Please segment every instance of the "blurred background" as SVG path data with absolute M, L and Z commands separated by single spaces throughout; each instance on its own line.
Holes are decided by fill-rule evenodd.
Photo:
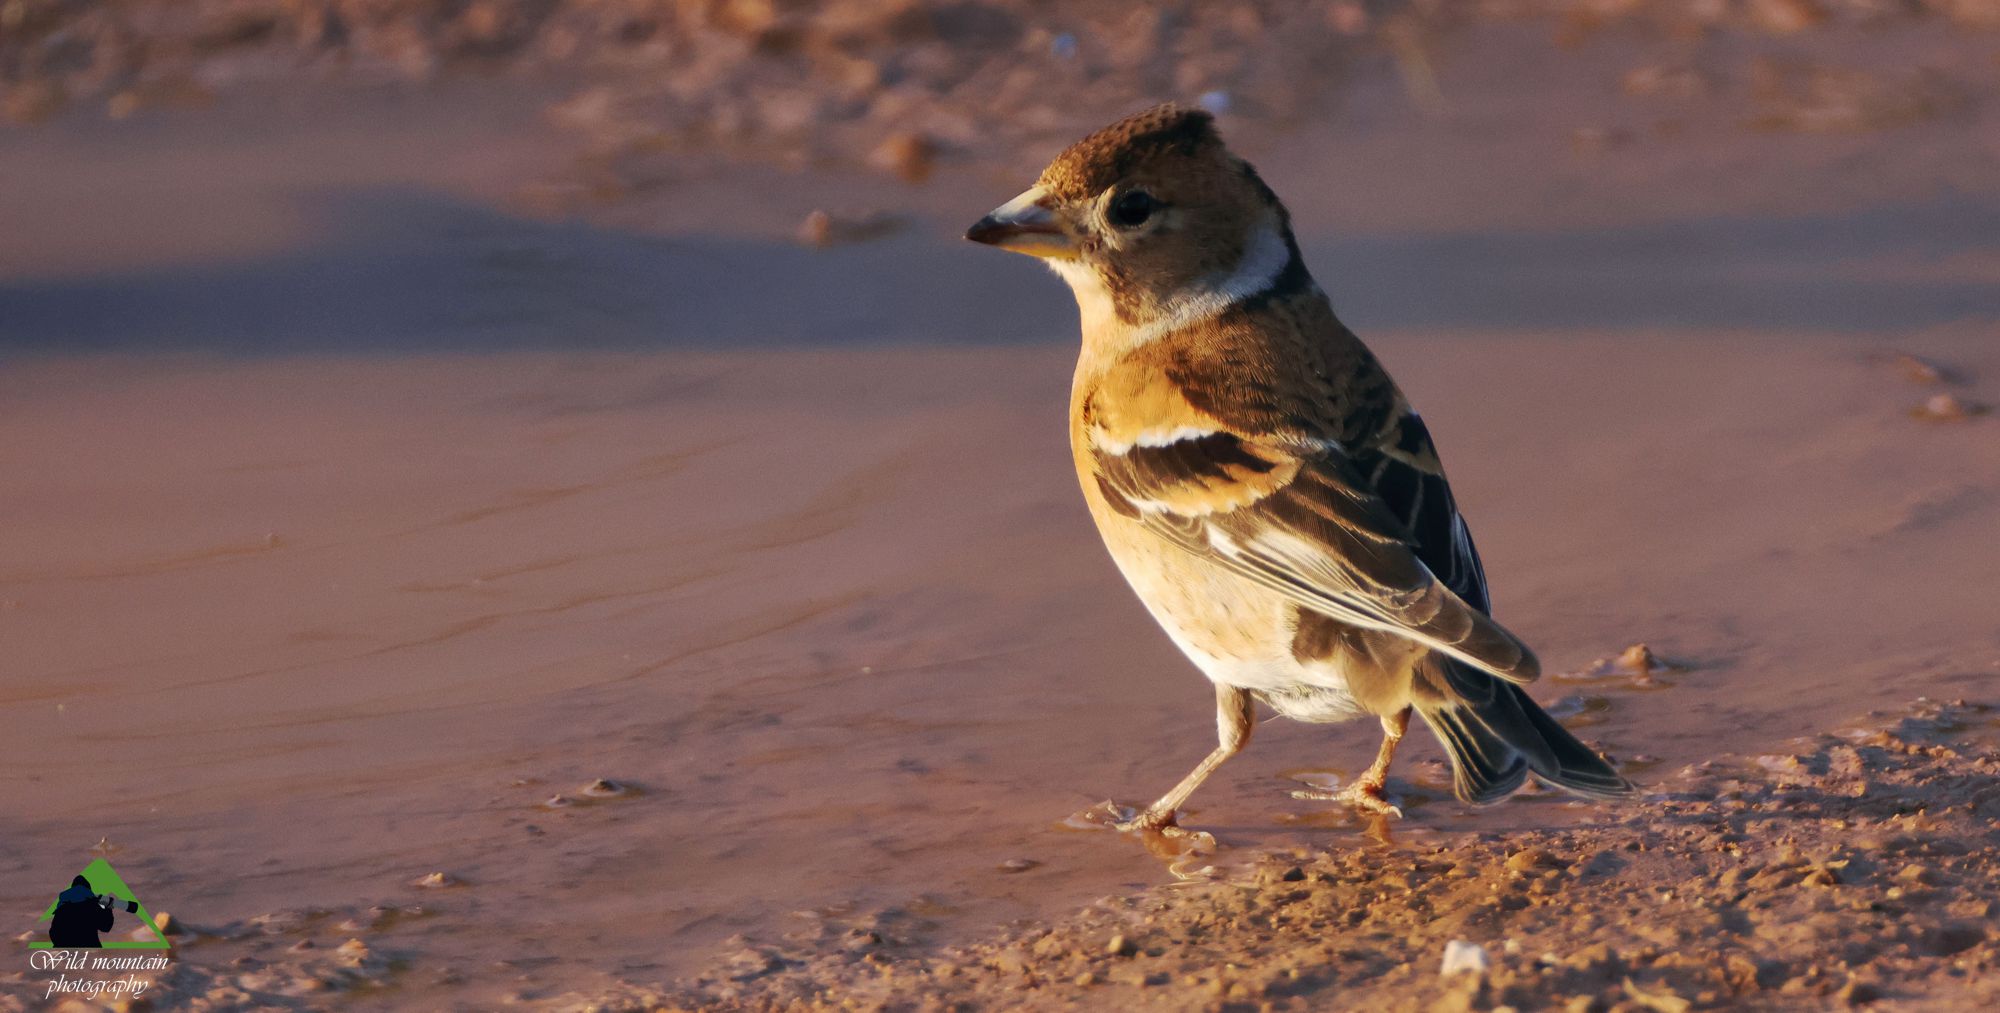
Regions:
M 0 0 L 0 813 L 0 902 L 30 912 L 95 853 L 195 933 L 160 1002 L 305 1003 L 330 990 L 440 1005 L 630 995 L 718 965 L 755 978 L 777 944 L 825 953 L 875 933 L 930 946 L 1172 878 L 1160 862 L 1069 817 L 1099 802 L 1150 799 L 1210 748 L 1209 692 L 1118 582 L 1079 504 L 1062 431 L 1076 316 L 1067 292 L 1035 264 L 957 238 L 1077 136 L 1160 100 L 1201 104 L 1288 203 L 1314 274 L 1426 414 L 1481 543 L 1501 613 L 1556 673 L 1534 692 L 1644 781 L 1732 749 L 1758 751 L 1916 696 L 1977 693 L 2000 658 L 1986 587 L 2000 536 L 2000 445 L 1989 409 L 2000 389 L 2000 3 L 1995 0 L 1483 0 L 1169 3 L 705 0 Z M 1193 818 L 1236 852 L 1304 844 L 1387 846 L 1349 816 L 1291 800 L 1290 788 L 1349 775 L 1373 755 L 1373 727 L 1271 725 L 1206 787 Z M 1397 840 L 1589 818 L 1546 794 L 1479 813 L 1449 803 L 1436 749 L 1411 743 Z M 1667 675 L 1592 664 L 1642 639 L 1677 668 Z
M 1210 107 L 1246 154 L 1303 167 L 1287 197 L 1347 275 L 1342 308 L 1361 325 L 1701 322 L 1852 327 L 1923 324 L 1991 306 L 1993 261 L 1975 249 L 1993 225 L 1998 7 L 1984 0 L 1720 0 L 1110 4 L 675 2 L 644 0 L 186 0 L 7 0 L 0 7 L 0 111 L 4 111 L 0 346 L 16 349 L 159 344 L 213 347 L 597 345 L 1050 337 L 1066 320 L 1054 298 L 1035 314 L 879 315 L 881 301 L 978 304 L 978 287 L 899 286 L 882 252 L 819 259 L 759 244 L 823 247 L 942 235 L 1020 188 L 1063 143 L 1128 112 L 1168 98 Z M 1831 276 L 1880 257 L 1950 256 L 1957 267 L 1915 284 Z M 850 295 L 792 313 L 783 290 L 824 283 Z M 726 278 L 766 274 L 777 299 L 746 302 Z M 1481 268 L 1412 284 L 1408 265 L 1463 262 Z M 955 249 L 941 254 L 970 272 L 1026 272 Z M 1755 286 L 1732 271 L 1741 257 L 1763 260 Z M 672 248 L 625 239 L 675 236 Z

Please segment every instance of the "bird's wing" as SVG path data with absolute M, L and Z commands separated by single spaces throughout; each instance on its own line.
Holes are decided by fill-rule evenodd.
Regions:
M 1526 683 L 1540 674 L 1534 654 L 1484 613 L 1484 586 L 1475 552 L 1450 503 L 1426 433 L 1420 437 L 1426 454 L 1399 452 L 1394 444 L 1361 456 L 1392 495 L 1386 498 L 1340 446 L 1301 435 L 1241 432 L 1186 424 L 1169 430 L 1149 430 L 1126 442 L 1098 436 L 1092 446 L 1095 478 L 1108 505 L 1173 543 L 1285 596 L 1299 606 L 1354 626 L 1402 635 L 1507 680 Z
M 1400 520 L 1420 561 L 1454 594 L 1483 613 L 1492 613 L 1484 570 L 1468 528 L 1457 507 L 1426 425 L 1414 412 L 1404 412 L 1390 424 L 1370 448 L 1354 450 L 1349 458 L 1355 472 L 1382 500 L 1389 513 Z

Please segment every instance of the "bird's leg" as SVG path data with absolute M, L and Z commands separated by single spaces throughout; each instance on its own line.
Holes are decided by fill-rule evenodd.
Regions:
M 1176 825 L 1176 810 L 1218 766 L 1241 750 L 1249 742 L 1254 722 L 1253 698 L 1249 691 L 1217 683 L 1216 687 L 1218 746 L 1177 785 L 1135 818 L 1118 825 L 1119 830 L 1159 830 Z
M 1366 812 L 1402 817 L 1400 810 L 1386 801 L 1383 791 L 1389 767 L 1397 747 L 1407 728 L 1411 715 L 1411 708 L 1406 707 L 1393 715 L 1381 718 L 1384 738 L 1374 763 L 1339 794 L 1339 800 Z

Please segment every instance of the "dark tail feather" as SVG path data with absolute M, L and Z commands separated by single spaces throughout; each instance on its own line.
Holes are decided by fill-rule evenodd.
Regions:
M 1418 701 L 1417 710 L 1452 757 L 1455 794 L 1464 801 L 1481 804 L 1500 800 L 1520 787 L 1529 772 L 1548 784 L 1595 799 L 1628 796 L 1635 788 L 1598 755 L 1563 728 L 1518 687 L 1446 658 L 1440 665 L 1452 690 L 1434 702 Z

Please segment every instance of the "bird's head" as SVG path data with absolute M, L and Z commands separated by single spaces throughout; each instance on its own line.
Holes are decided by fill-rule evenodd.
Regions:
M 1146 330 L 1186 322 L 1273 287 L 1287 271 L 1301 271 L 1286 211 L 1250 165 L 1227 151 L 1208 112 L 1165 104 L 1127 118 L 1089 135 L 1060 154 L 1029 189 L 980 220 L 965 235 L 970 240 L 1041 258 L 1069 283 L 1079 302 L 1087 334 L 1099 328 Z

